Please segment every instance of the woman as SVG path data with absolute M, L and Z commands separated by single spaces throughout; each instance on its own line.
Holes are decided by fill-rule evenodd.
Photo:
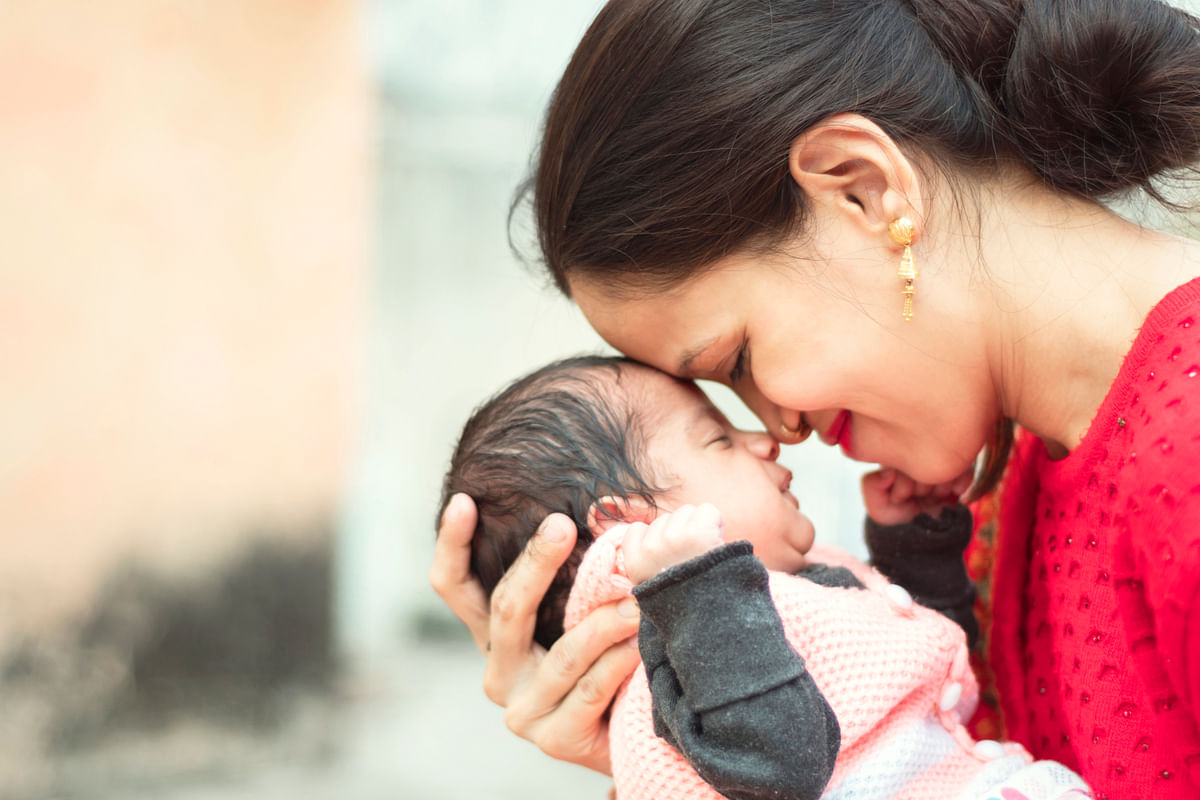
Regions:
M 989 443 L 993 457 L 976 490 L 990 489 L 1005 463 L 989 650 L 1008 736 L 1081 772 L 1099 797 L 1185 798 L 1200 792 L 1200 407 L 1200 244 L 1139 228 L 1106 210 L 1097 200 L 1139 187 L 1158 197 L 1160 181 L 1200 161 L 1200 37 L 1195 19 L 1153 0 L 773 0 L 632 0 L 609 3 L 580 43 L 549 109 L 531 193 L 542 255 L 550 274 L 605 339 L 626 354 L 674 374 L 727 382 L 784 444 L 816 434 L 853 458 L 899 468 L 923 487 L 954 481 Z M 553 755 L 604 770 L 608 766 L 603 709 L 636 660 L 632 649 L 616 643 L 635 632 L 634 609 L 604 608 L 545 655 L 530 647 L 534 608 L 574 536 L 563 520 L 550 519 L 488 605 L 465 571 L 474 506 L 458 497 L 444 518 L 431 582 L 489 652 L 485 691 L 508 710 L 508 726 Z M 1026 431 L 1006 460 L 1008 419 Z

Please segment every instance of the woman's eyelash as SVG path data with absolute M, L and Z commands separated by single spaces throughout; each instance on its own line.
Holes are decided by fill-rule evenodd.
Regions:
M 749 359 L 748 346 L 748 342 L 743 340 L 738 352 L 733 366 L 729 373 L 729 380 L 732 385 L 745 376 L 748 366 Z

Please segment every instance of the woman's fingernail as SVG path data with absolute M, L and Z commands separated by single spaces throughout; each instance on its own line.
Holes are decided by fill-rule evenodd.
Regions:
M 620 615 L 627 618 L 635 618 L 638 614 L 638 608 L 634 598 L 624 598 L 618 605 L 617 610 Z
M 543 525 L 541 534 L 547 542 L 556 543 L 563 541 L 566 535 L 563 525 L 558 520 L 547 520 Z
M 452 496 L 443 511 L 441 523 L 444 527 L 451 515 L 457 513 L 456 509 L 462 505 L 464 501 L 464 496 L 460 493 Z

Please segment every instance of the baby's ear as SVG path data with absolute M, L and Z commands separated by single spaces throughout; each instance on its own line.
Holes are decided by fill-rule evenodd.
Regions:
M 637 497 L 624 498 L 613 496 L 605 496 L 594 502 L 588 512 L 587 523 L 591 532 L 598 537 L 617 524 L 637 522 L 651 523 L 657 516 L 657 510 L 645 500 Z

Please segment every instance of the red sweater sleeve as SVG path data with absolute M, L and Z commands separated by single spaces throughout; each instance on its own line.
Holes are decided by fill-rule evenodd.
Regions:
M 1152 540 L 1152 545 L 1157 547 L 1157 557 L 1143 551 L 1149 585 L 1148 598 L 1155 615 L 1154 631 L 1167 676 L 1182 706 L 1191 710 L 1194 721 L 1200 720 L 1200 659 L 1200 536 L 1196 536 L 1200 523 L 1200 495 L 1192 494 L 1188 499 L 1186 513 L 1157 541 Z M 1136 639 L 1132 644 L 1136 653 L 1139 643 Z
M 1196 517 L 1189 514 L 1176 524 L 1193 523 L 1183 536 L 1175 535 L 1176 525 L 1144 531 L 1140 542 L 1135 531 L 1125 539 L 1118 551 L 1123 568 L 1113 576 L 1118 580 L 1118 601 L 1130 646 L 1131 665 L 1141 674 L 1160 732 L 1166 732 L 1193 785 L 1200 785 L 1200 750 L 1195 747 L 1200 721 L 1200 588 L 1200 540 L 1194 534 L 1198 529 Z M 1200 495 L 1187 505 L 1200 510 Z M 1164 774 L 1159 777 L 1168 782 L 1177 777 Z
M 1128 526 L 1118 543 L 1115 579 L 1119 606 L 1131 652 L 1131 664 L 1142 674 L 1160 731 L 1166 732 L 1194 786 L 1200 786 L 1200 637 L 1200 365 L 1200 343 L 1191 336 L 1179 336 L 1191 326 L 1180 326 L 1174 333 L 1182 340 L 1167 353 L 1150 385 L 1142 395 L 1147 423 L 1137 439 L 1130 472 L 1136 489 L 1127 499 Z

